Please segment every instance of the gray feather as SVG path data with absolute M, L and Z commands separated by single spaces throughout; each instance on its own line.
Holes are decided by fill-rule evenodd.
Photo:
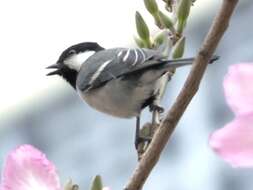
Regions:
M 119 48 L 115 49 L 110 49 L 102 51 L 96 53 L 86 60 L 86 62 L 82 65 L 78 75 L 77 81 L 77 85 L 81 90 L 85 90 L 98 87 L 108 81 L 117 78 L 134 70 L 143 68 L 149 65 L 158 61 L 162 57 L 158 55 L 157 56 L 157 52 L 152 50 L 138 49 L 134 49 Z M 102 64 L 110 60 L 110 62 L 103 70 L 96 79 L 90 84 L 92 78 Z M 127 53 L 130 49 L 130 53 L 127 57 Z M 137 61 L 136 59 L 136 55 L 135 50 L 137 53 Z M 122 53 L 118 56 L 121 51 Z
M 86 60 L 82 65 L 77 78 L 77 87 L 82 91 L 96 88 L 103 85 L 110 80 L 129 75 L 138 73 L 142 73 L 148 70 L 153 69 L 157 70 L 161 69 L 161 76 L 164 72 L 164 68 L 175 68 L 191 64 L 194 58 L 185 59 L 169 60 L 164 60 L 163 57 L 164 57 L 158 50 L 140 49 L 114 48 L 114 49 L 103 50 L 96 53 Z

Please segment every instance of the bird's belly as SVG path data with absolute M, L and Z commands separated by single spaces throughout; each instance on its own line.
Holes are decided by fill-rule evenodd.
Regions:
M 152 92 L 152 87 L 148 85 L 142 86 L 129 85 L 128 83 L 118 79 L 109 82 L 104 86 L 99 88 L 90 90 L 84 93 L 79 91 L 80 96 L 86 101 L 89 105 L 97 110 L 113 116 L 124 118 L 129 118 L 134 117 L 139 115 L 141 111 L 143 102 L 151 96 Z

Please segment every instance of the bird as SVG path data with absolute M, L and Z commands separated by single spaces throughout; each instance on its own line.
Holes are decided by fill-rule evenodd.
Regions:
M 194 58 L 174 59 L 169 59 L 163 54 L 168 52 L 166 45 L 162 45 L 156 49 L 136 48 L 114 48 L 106 49 L 95 42 L 83 42 L 71 46 L 64 50 L 59 57 L 56 63 L 47 67 L 47 69 L 56 69 L 46 74 L 49 76 L 58 75 L 65 79 L 88 105 L 99 111 L 109 115 L 121 118 L 136 118 L 135 147 L 137 148 L 138 144 L 144 140 L 140 135 L 140 117 L 142 110 L 148 106 L 153 113 L 157 113 L 163 112 L 163 108 L 159 104 L 161 98 L 164 92 L 168 80 L 172 74 L 171 71 L 179 67 L 192 64 Z M 214 56 L 209 62 L 215 61 L 218 57 Z M 152 118 L 153 121 L 158 120 L 157 118 Z

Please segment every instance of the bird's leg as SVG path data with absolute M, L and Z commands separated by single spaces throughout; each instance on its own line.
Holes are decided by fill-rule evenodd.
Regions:
M 159 105 L 158 102 L 160 101 L 156 100 L 149 106 L 151 113 L 152 111 L 152 124 L 159 124 L 160 122 L 160 114 L 164 112 L 164 108 Z
M 135 147 L 137 151 L 138 149 L 138 147 L 140 143 L 145 142 L 149 142 L 151 141 L 151 137 L 144 135 L 146 136 L 141 135 L 140 124 L 140 116 L 137 116 L 136 119 L 136 124 L 135 139 Z
M 165 111 L 163 107 L 160 106 L 160 101 L 162 98 L 165 92 L 168 81 L 170 80 L 174 72 L 174 71 L 171 70 L 166 73 L 160 78 L 159 87 L 158 91 L 156 93 L 155 98 L 152 103 L 152 104 L 149 105 L 150 110 L 152 113 L 152 123 L 153 125 L 157 124 L 156 125 L 160 123 L 160 114 L 164 112 Z
M 136 119 L 136 124 L 135 139 L 135 147 L 137 151 L 138 147 L 138 146 L 140 142 L 140 116 L 137 116 Z

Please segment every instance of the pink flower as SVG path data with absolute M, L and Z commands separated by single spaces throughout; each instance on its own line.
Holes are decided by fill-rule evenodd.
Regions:
M 235 119 L 224 127 L 214 132 L 210 137 L 209 143 L 213 150 L 225 160 L 235 167 L 253 167 L 253 64 L 248 64 L 247 63 L 230 66 L 229 71 L 224 80 L 224 88 L 226 100 L 228 104 L 231 108 L 235 115 Z
M 7 157 L 2 176 L 2 180 L 0 186 L 0 190 L 60 190 L 60 185 L 59 178 L 56 172 L 55 166 L 48 160 L 44 154 L 37 149 L 30 145 L 22 145 L 10 153 Z
M 253 64 L 236 64 L 238 65 L 233 65 L 229 67 L 229 70 L 227 75 L 225 76 L 224 83 L 223 83 L 226 100 L 228 104 L 236 115 L 240 115 L 244 114 L 253 113 Z

